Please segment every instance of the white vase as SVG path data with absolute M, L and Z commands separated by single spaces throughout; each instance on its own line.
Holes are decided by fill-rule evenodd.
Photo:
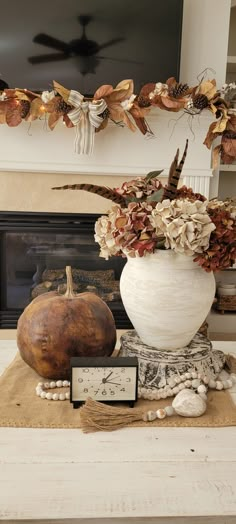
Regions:
M 182 254 L 177 254 L 171 250 L 159 250 L 153 254 L 149 254 L 141 258 L 128 258 L 121 275 L 120 286 L 122 300 L 127 313 L 140 338 L 145 344 L 159 349 L 172 350 L 184 347 L 189 343 L 205 319 L 211 307 L 215 293 L 215 279 L 212 272 L 206 273 L 197 263 L 193 262 L 193 258 Z

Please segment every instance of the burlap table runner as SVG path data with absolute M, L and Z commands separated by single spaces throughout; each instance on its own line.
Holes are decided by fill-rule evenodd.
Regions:
M 15 358 L 0 378 L 0 427 L 7 427 L 44 428 L 80 428 L 80 417 L 79 410 L 74 410 L 69 401 L 51 401 L 43 400 L 35 395 L 35 387 L 40 380 L 45 381 L 22 360 L 18 353 Z M 208 394 L 208 402 L 206 414 L 198 418 L 187 418 L 176 416 L 148 423 L 142 421 L 133 423 L 132 426 L 147 426 L 204 427 L 213 427 L 232 426 L 236 425 L 236 407 L 232 400 L 228 391 L 210 391 Z M 135 407 L 143 407 L 143 411 L 154 410 L 171 404 L 172 398 L 156 401 L 139 400 Z

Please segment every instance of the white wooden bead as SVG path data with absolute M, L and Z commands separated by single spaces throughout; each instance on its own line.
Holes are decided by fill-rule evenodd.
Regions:
M 222 390 L 223 389 L 223 385 L 221 381 L 216 381 L 216 390 Z
M 40 397 L 43 399 L 45 399 L 47 394 L 45 391 L 42 391 Z
M 192 384 L 191 381 L 192 380 L 186 380 L 184 383 L 184 384 L 186 388 L 190 388 Z
M 175 412 L 173 406 L 167 406 L 166 408 L 165 406 L 165 411 L 167 416 L 172 416 Z
M 45 389 L 49 389 L 50 388 L 50 384 L 51 383 L 47 382 L 43 384 L 44 388 Z
M 181 380 L 182 379 L 178 376 L 174 377 L 174 380 L 175 384 L 178 384 L 176 385 L 180 384 Z
M 173 388 L 172 391 L 175 395 L 179 392 L 179 387 L 177 386 Z
M 164 419 L 166 417 L 166 413 L 165 409 L 159 409 L 156 411 L 156 415 L 158 419 Z
M 59 399 L 60 401 L 64 401 L 66 398 L 65 393 L 60 393 L 59 395 Z
M 62 384 L 64 388 L 65 387 L 66 387 L 70 385 L 70 382 L 66 380 L 64 380 Z
M 43 387 L 44 383 L 43 385 L 43 382 L 39 382 L 37 385 L 37 387 Z
M 52 397 L 52 400 L 56 400 L 55 401 L 59 400 L 59 394 L 58 393 L 54 393 Z
M 66 392 L 65 395 L 66 399 L 70 399 L 70 392 Z
M 55 381 L 51 381 L 50 384 L 50 388 L 52 389 L 56 387 L 56 382 Z
M 216 388 L 216 381 L 214 379 L 210 379 L 208 384 L 209 388 L 214 389 Z
M 56 380 L 56 387 L 57 387 L 59 388 L 63 386 L 63 381 L 62 380 L 58 380 L 57 382 Z
M 39 389 L 36 388 L 36 394 L 37 396 L 41 396 L 42 390 L 41 388 Z
M 207 391 L 207 389 L 205 385 L 201 384 L 197 389 L 198 393 L 206 393 Z
M 199 379 L 196 379 L 192 380 L 192 386 L 195 390 L 196 389 L 200 386 L 200 380 Z
M 156 417 L 157 419 L 156 412 L 150 410 L 150 411 L 147 412 L 147 417 L 148 421 L 152 421 L 156 419 Z
M 192 378 L 192 374 L 190 372 L 186 372 L 188 373 L 185 373 L 185 378 L 188 380 Z
M 46 399 L 48 400 L 52 400 L 52 398 L 53 394 L 51 392 L 47 392 L 49 393 L 46 393 Z

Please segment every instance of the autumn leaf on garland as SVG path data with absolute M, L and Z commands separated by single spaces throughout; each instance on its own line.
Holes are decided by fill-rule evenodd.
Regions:
M 113 120 L 115 123 L 119 123 L 123 122 L 131 131 L 135 131 L 136 127 L 131 120 L 128 114 L 129 110 L 135 97 L 133 94 L 134 85 L 132 80 L 125 80 L 121 82 L 114 88 L 110 85 L 106 85 L 102 86 L 95 92 L 94 96 L 94 100 L 99 100 L 103 94 L 102 97 L 106 102 L 109 113 L 109 118 Z

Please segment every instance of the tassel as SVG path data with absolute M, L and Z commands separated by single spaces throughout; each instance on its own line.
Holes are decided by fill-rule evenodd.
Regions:
M 177 151 L 174 159 L 170 167 L 167 185 L 165 186 L 162 200 L 167 199 L 173 200 L 175 198 L 178 184 L 179 180 L 183 167 L 186 158 L 188 146 L 188 138 L 186 141 L 185 149 L 181 160 L 178 165 L 179 149 Z
M 85 433 L 89 433 L 99 431 L 111 431 L 123 428 L 133 422 L 143 420 L 144 412 L 139 408 L 122 408 L 110 406 L 93 400 L 90 397 L 80 409 L 80 418 L 82 431 Z

